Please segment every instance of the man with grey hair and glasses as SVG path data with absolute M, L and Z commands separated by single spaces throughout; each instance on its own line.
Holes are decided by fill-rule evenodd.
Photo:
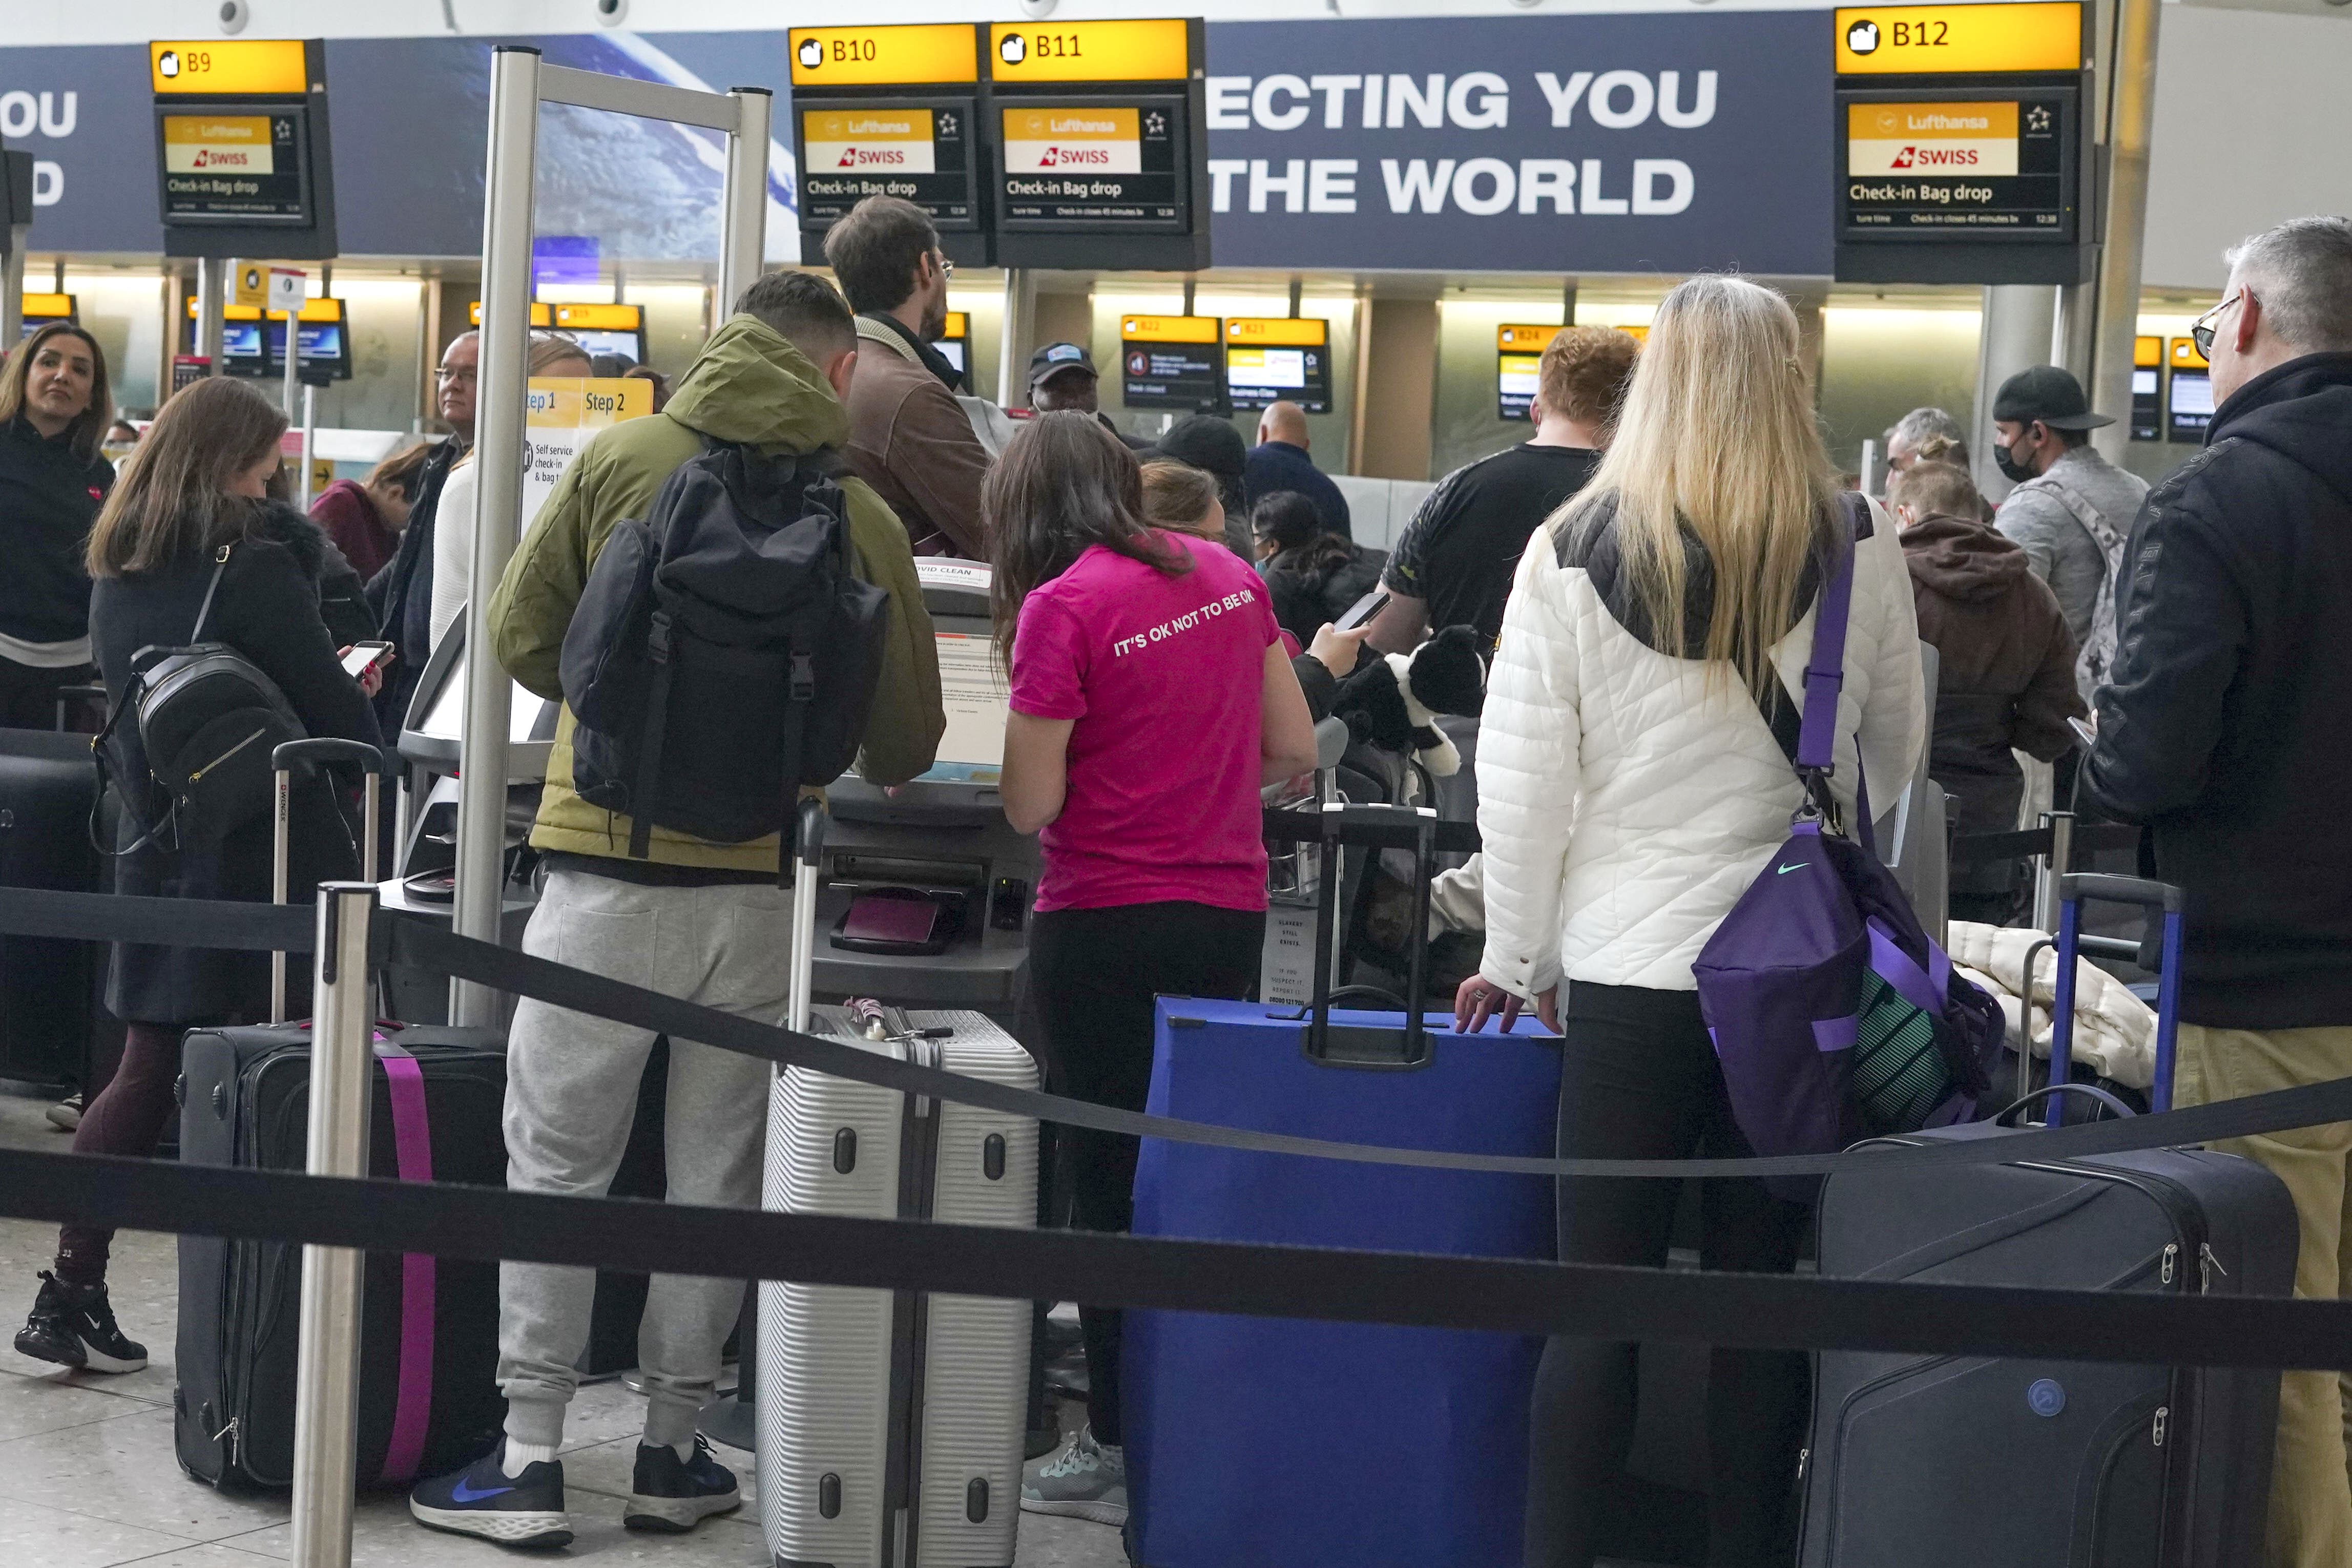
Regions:
M 1970 465 L 1965 431 L 1959 420 L 1941 407 L 1925 406 L 1911 410 L 1884 434 L 1889 474 L 1904 473 L 1921 456 L 1921 448 L 1932 439 L 1939 439 L 1948 444 L 1939 459 L 1967 470 Z
M 2216 409 L 2201 451 L 2150 493 L 2130 536 L 2117 593 L 2120 632 L 2112 679 L 2096 696 L 2097 736 L 2084 781 L 2105 811 L 2150 829 L 2157 875 L 2187 892 L 2176 1103 L 2189 1106 L 2352 1076 L 2352 823 L 2341 803 L 2346 716 L 2352 714 L 2352 219 L 2315 215 L 2278 225 L 2231 251 L 2225 296 L 2191 330 L 2210 361 Z M 2352 1483 L 2347 1483 L 2344 1402 L 2336 1373 L 2284 1375 L 2264 1562 L 2271 1568 L 2339 1568 L 2352 1562 Z M 2216 1144 L 2269 1166 L 2292 1193 L 2301 1228 L 2295 1294 L 2324 1299 L 2352 1295 L 2352 1236 L 2346 1235 L 2352 1122 Z

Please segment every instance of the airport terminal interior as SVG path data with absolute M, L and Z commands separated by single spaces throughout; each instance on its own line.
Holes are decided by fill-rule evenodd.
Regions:
M 2346 1153 L 2270 1174 L 2287 1122 L 2049 1155 L 1683 1179 L 1579 1173 L 1552 1161 L 1807 1156 L 2072 1135 L 2352 1073 L 2352 864 L 2336 825 L 2268 794 L 2341 733 L 2352 554 L 2352 180 L 2346 0 L 10 0 L 0 35 L 0 1313 L 32 1315 L 0 1360 L 0 1568 L 379 1568 L 544 1560 L 789 1568 L 2352 1568 L 2352 1371 L 2274 1370 L 2252 1345 L 2323 1343 L 2264 1297 L 2345 1295 Z M 2174 1365 L 2098 1362 L 2116 1340 L 2074 1308 L 2054 1342 L 1963 1307 L 1958 1285 L 2191 1294 L 2244 1315 L 2134 1320 L 2197 1340 Z M 1570 510 L 1638 413 L 1641 451 L 1720 460 L 1741 521 Z M 661 1199 L 756 1217 L 768 1281 L 731 1283 L 732 1228 L 655 1230 Z M 308 1173 L 460 1194 L 447 1210 L 294 1186 Z M 1864 1276 L 1896 1288 L 1866 1323 L 1804 1291 Z M 1115 1277 L 1123 1312 L 1020 1287 Z M 1615 533 L 1527 551 L 1555 507 Z M 731 1043 L 676 1034 L 685 1002 L 735 1015 Z M 1796 1278 L 1727 1309 L 1714 1271 Z M 1770 990 L 1804 956 L 1839 1000 Z M 2157 733 L 2206 747 L 2146 782 Z M 1771 574 L 1724 593 L 1711 549 Z M 310 592 L 262 600 L 270 561 Z

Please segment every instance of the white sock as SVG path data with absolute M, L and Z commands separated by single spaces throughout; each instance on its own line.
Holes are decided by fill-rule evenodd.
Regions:
M 525 1444 L 509 1436 L 505 1439 L 500 1469 L 509 1479 L 520 1477 L 525 1469 L 532 1463 L 555 1460 L 558 1446 Z

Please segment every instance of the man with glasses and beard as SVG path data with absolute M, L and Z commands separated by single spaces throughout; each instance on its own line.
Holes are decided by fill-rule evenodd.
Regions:
M 987 559 L 980 520 L 980 487 L 990 460 L 954 391 L 958 371 L 932 345 L 944 331 L 951 267 L 930 219 L 914 204 L 894 197 L 866 197 L 825 234 L 824 253 L 856 318 L 859 343 L 847 404 L 852 430 L 844 454 L 851 468 L 878 492 L 905 525 L 915 554 Z

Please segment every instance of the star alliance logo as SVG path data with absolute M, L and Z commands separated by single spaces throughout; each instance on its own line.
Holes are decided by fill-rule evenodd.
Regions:
M 941 137 L 952 138 L 958 134 L 958 122 L 953 111 L 942 111 L 936 118 L 937 133 Z
M 2042 132 L 2050 129 L 2052 117 L 2046 105 L 2035 104 L 2028 110 L 2027 125 L 2029 131 Z
M 1166 117 L 1162 111 L 1153 110 L 1145 115 L 1144 129 L 1145 134 L 1154 137 L 1164 135 L 1167 128 Z

